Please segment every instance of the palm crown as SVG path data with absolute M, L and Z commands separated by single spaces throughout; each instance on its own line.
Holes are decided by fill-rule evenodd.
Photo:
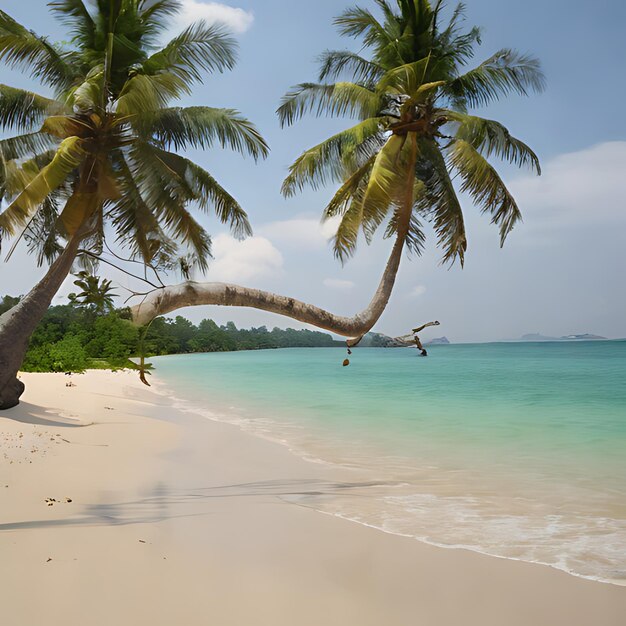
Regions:
M 88 307 L 99 313 L 110 312 L 114 307 L 114 303 L 115 291 L 110 280 L 104 279 L 100 279 L 86 271 L 82 271 L 76 275 L 74 283 L 81 291 L 78 294 L 74 293 L 68 295 L 69 301 L 77 304 L 82 307 Z
M 71 47 L 57 46 L 23 27 L 0 10 L 0 61 L 26 72 L 49 87 L 54 95 L 50 98 L 0 84 L 0 128 L 20 134 L 0 142 L 0 197 L 9 203 L 0 216 L 0 236 L 5 238 L 21 231 L 44 258 L 53 258 L 61 249 L 59 237 L 67 239 L 84 232 L 92 250 L 101 251 L 107 222 L 113 229 L 120 244 L 129 248 L 133 257 L 152 265 L 176 255 L 179 250 L 191 251 L 200 267 L 204 268 L 210 255 L 210 237 L 188 210 L 193 201 L 203 211 L 211 210 L 240 237 L 252 232 L 246 214 L 232 196 L 202 167 L 173 151 L 194 147 L 205 148 L 217 143 L 258 158 L 267 155 L 267 145 L 252 124 L 234 110 L 200 106 L 184 108 L 170 107 L 171 102 L 190 92 L 205 72 L 229 70 L 235 64 L 236 42 L 220 27 L 201 22 L 191 25 L 162 48 L 157 47 L 167 21 L 180 9 L 179 0 L 95 0 L 88 9 L 83 0 L 59 0 L 49 3 L 52 10 L 72 31 Z
M 514 91 L 524 95 L 543 88 L 544 78 L 537 60 L 508 49 L 501 50 L 473 69 L 465 69 L 480 41 L 480 30 L 461 31 L 464 7 L 459 4 L 447 25 L 441 25 L 442 0 L 397 0 L 395 4 L 385 0 L 374 0 L 383 18 L 359 6 L 345 11 L 334 21 L 342 35 L 360 38 L 369 58 L 348 51 L 326 51 L 321 58 L 320 83 L 301 83 L 284 96 L 278 112 L 282 125 L 291 124 L 309 111 L 317 115 L 351 116 L 360 122 L 305 152 L 294 162 L 283 185 L 283 193 L 290 196 L 307 184 L 317 187 L 333 182 L 342 184 L 324 211 L 324 218 L 342 217 L 334 242 L 335 254 L 343 261 L 354 253 L 360 230 L 369 241 L 380 225 L 386 222 L 386 236 L 400 235 L 410 250 L 420 254 L 425 240 L 423 220 L 432 222 L 446 262 L 464 261 L 467 244 L 462 208 L 453 181 L 459 175 L 460 186 L 500 229 L 501 244 L 521 216 L 518 206 L 488 158 L 493 156 L 519 166 L 528 166 L 540 173 L 539 159 L 527 145 L 512 136 L 501 123 L 468 114 L 468 109 L 489 103 Z M 328 82 L 348 75 L 350 82 Z

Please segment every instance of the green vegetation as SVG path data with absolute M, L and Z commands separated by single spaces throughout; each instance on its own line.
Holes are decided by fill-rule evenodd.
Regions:
M 128 318 L 128 311 L 124 309 L 100 311 L 93 305 L 80 304 L 74 299 L 69 304 L 51 307 L 31 337 L 29 347 L 22 369 L 31 372 L 82 371 L 86 369 L 101 369 L 135 367 L 129 360 L 140 352 L 140 331 Z M 283 329 L 275 328 L 270 331 L 264 326 L 248 329 L 238 329 L 232 321 L 221 327 L 209 319 L 202 320 L 197 326 L 179 315 L 176 319 L 157 318 L 148 328 L 144 342 L 144 346 L 147 356 L 187 353 L 214 352 L 301 347 L 331 347 L 343 344 L 325 333 L 306 330 Z M 18 299 L 7 296 L 0 301 L 0 314 L 11 308 Z

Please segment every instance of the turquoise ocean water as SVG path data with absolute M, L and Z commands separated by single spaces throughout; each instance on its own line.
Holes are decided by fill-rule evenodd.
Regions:
M 341 367 L 345 349 L 302 349 L 175 356 L 155 358 L 156 378 L 188 405 L 206 411 L 211 418 L 227 421 L 287 445 L 295 452 L 313 460 L 340 465 L 370 481 L 372 487 L 355 494 L 312 494 L 308 506 L 391 532 L 448 547 L 462 547 L 502 557 L 544 563 L 584 577 L 626 584 L 626 341 L 570 343 L 509 343 L 439 346 L 429 348 L 429 358 L 418 357 L 414 349 L 355 349 L 350 368 Z

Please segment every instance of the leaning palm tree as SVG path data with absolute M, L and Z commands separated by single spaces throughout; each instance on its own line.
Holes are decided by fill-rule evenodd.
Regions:
M 245 213 L 232 196 L 202 167 L 173 151 L 222 145 L 257 158 L 267 155 L 267 145 L 252 124 L 234 110 L 203 107 L 180 108 L 171 106 L 208 72 L 229 70 L 235 63 L 236 43 L 221 27 L 199 22 L 187 28 L 163 47 L 158 42 L 169 20 L 180 8 L 180 0 L 94 0 L 89 10 L 82 0 L 59 0 L 49 3 L 53 13 L 72 29 L 71 47 L 53 44 L 19 24 L 0 10 L 0 61 L 37 79 L 50 90 L 50 97 L 0 84 L 0 129 L 16 135 L 0 142 L 0 199 L 8 204 L 0 214 L 0 240 L 24 237 L 39 254 L 39 262 L 52 262 L 46 275 L 17 305 L 0 317 L 0 409 L 15 405 L 24 387 L 16 376 L 30 336 L 78 257 L 97 259 L 111 237 L 135 259 L 153 268 L 192 253 L 197 266 L 204 269 L 210 256 L 210 238 L 189 210 L 192 203 L 205 211 L 212 211 L 240 237 L 252 232 Z
M 527 166 L 540 173 L 539 159 L 527 145 L 512 136 L 501 123 L 470 114 L 469 110 L 513 93 L 524 95 L 543 89 L 544 79 L 537 60 L 508 49 L 501 50 L 473 69 L 466 68 L 480 42 L 480 30 L 462 31 L 463 5 L 458 6 L 447 23 L 442 25 L 443 1 L 413 0 L 375 0 L 379 15 L 357 6 L 346 11 L 334 21 L 343 35 L 359 38 L 367 57 L 347 51 L 327 51 L 321 57 L 320 83 L 303 83 L 289 91 L 277 112 L 283 125 L 290 125 L 306 114 L 356 117 L 357 124 L 303 153 L 291 167 L 282 190 L 289 197 L 308 184 L 316 188 L 331 184 L 340 185 L 324 212 L 324 219 L 340 216 L 340 224 L 334 240 L 334 252 L 343 262 L 354 254 L 361 231 L 369 242 L 381 225 L 395 241 L 381 281 L 369 307 L 352 317 L 341 317 L 295 299 L 235 285 L 187 283 L 156 290 L 132 311 L 139 324 L 184 306 L 211 304 L 253 307 L 285 315 L 349 337 L 352 345 L 374 326 L 388 303 L 404 249 L 420 254 L 425 240 L 425 222 L 431 222 L 443 252 L 443 262 L 463 264 L 467 243 L 462 206 L 457 191 L 464 192 L 499 227 L 502 244 L 521 216 L 516 202 L 489 159 L 495 157 L 518 166 Z

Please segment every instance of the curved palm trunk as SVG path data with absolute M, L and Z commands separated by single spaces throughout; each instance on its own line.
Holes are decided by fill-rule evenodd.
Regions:
M 337 316 L 318 307 L 287 297 L 255 289 L 220 283 L 203 284 L 190 282 L 163 288 L 150 294 L 146 300 L 132 309 L 133 318 L 136 324 L 145 325 L 158 316 L 188 306 L 212 304 L 217 305 L 250 307 L 280 314 L 352 338 L 347 344 L 355 346 L 379 319 L 389 300 L 400 264 L 406 231 L 402 230 L 398 235 L 376 293 L 366 309 L 352 317 Z M 14 307 L 0 317 L 0 411 L 17 405 L 25 387 L 16 377 L 27 350 L 29 338 L 47 310 L 54 296 L 69 273 L 84 235 L 77 234 L 50 268 L 44 278 Z
M 417 147 L 414 138 L 411 146 L 410 159 L 406 167 L 407 175 L 406 184 L 402 191 L 403 199 L 403 209 L 398 221 L 396 239 L 378 288 L 367 309 L 351 317 L 338 316 L 316 306 L 291 298 L 264 291 L 231 284 L 217 283 L 198 283 L 190 281 L 173 286 L 164 287 L 149 294 L 142 303 L 131 308 L 134 323 L 142 326 L 147 324 L 156 317 L 188 306 L 207 305 L 250 307 L 282 315 L 351 338 L 347 342 L 348 346 L 355 346 L 374 325 L 383 313 L 391 295 L 399 267 L 405 242 L 409 229 L 413 205 L 413 173 L 417 156 Z
M 14 307 L 0 316 L 0 410 L 7 409 L 17 405 L 25 386 L 17 377 L 17 373 L 24 359 L 31 335 L 43 317 L 53 298 L 70 271 L 83 236 L 76 235 L 70 241 L 63 252 L 50 267 L 43 279 Z
M 291 298 L 255 289 L 225 283 L 202 283 L 188 282 L 159 289 L 148 295 L 143 302 L 131 309 L 134 322 L 142 327 L 156 317 L 187 306 L 212 305 L 249 307 L 276 313 L 351 338 L 347 342 L 349 346 L 355 346 L 380 318 L 391 296 L 401 259 L 408 228 L 411 207 L 409 206 L 398 230 L 396 239 L 378 288 L 367 309 L 351 317 L 338 316 L 316 306 Z M 81 241 L 85 235 L 76 234 L 42 280 L 38 283 L 20 303 L 0 317 L 0 410 L 16 406 L 24 389 L 23 383 L 17 379 L 17 373 L 23 361 L 31 334 L 43 317 L 53 298 L 70 271 Z
M 355 346 L 380 318 L 390 298 L 400 264 L 407 229 L 403 229 L 398 235 L 377 290 L 367 308 L 361 312 L 351 317 L 338 316 L 316 306 L 288 297 L 264 291 L 231 284 L 186 282 L 178 285 L 164 287 L 149 294 L 141 304 L 134 306 L 131 310 L 134 322 L 139 325 L 146 325 L 156 317 L 185 307 L 201 305 L 211 305 L 249 307 L 279 314 L 354 339 L 348 340 L 348 345 Z

